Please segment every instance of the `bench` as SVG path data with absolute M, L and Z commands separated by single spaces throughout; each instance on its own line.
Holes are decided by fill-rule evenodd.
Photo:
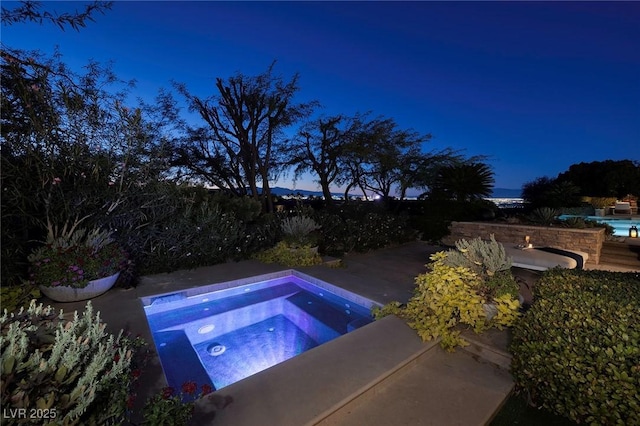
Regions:
M 583 267 L 589 257 L 588 253 L 580 251 L 549 247 L 527 248 L 520 248 L 516 243 L 503 243 L 507 256 L 512 257 L 512 266 L 527 269 L 543 271 L 551 268 L 558 267 L 568 269 L 574 269 L 579 267 Z M 577 259 L 581 259 L 581 266 Z M 558 253 L 566 253 L 564 255 Z

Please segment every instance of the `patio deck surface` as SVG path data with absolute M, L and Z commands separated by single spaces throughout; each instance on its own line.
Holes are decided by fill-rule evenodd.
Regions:
M 452 354 L 446 353 L 434 342 L 422 342 L 414 331 L 396 317 L 387 317 L 215 392 L 219 400 L 228 396 L 234 401 L 220 411 L 207 399 L 199 400 L 193 422 L 198 425 L 241 426 L 266 425 L 293 426 L 318 424 L 331 425 L 389 424 L 400 425 L 482 425 L 488 423 L 499 409 L 513 388 L 513 381 L 508 370 L 510 359 L 507 351 L 508 331 L 492 331 L 479 336 L 466 332 L 472 346 Z M 415 242 L 368 253 L 345 256 L 342 267 L 315 266 L 296 269 L 304 273 L 359 294 L 383 304 L 393 300 L 406 301 L 411 297 L 416 276 L 423 272 L 431 254 L 442 249 L 422 242 Z M 245 261 L 143 277 L 134 289 L 113 289 L 91 302 L 113 333 L 123 328 L 141 336 L 153 347 L 153 342 L 142 307 L 140 297 L 270 273 L 290 268 L 254 261 Z M 137 401 L 139 406 L 153 393 L 167 385 L 159 361 L 155 356 L 141 377 Z M 86 302 L 50 303 L 70 314 L 85 307 Z

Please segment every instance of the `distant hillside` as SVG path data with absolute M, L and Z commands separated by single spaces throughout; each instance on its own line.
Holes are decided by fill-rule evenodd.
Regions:
M 271 193 L 278 196 L 291 195 L 291 194 L 296 195 L 300 195 L 304 197 L 312 196 L 316 197 L 318 196 L 322 196 L 322 191 L 314 191 L 298 189 L 293 189 L 281 187 L 276 186 L 276 187 L 271 188 Z M 344 194 L 332 193 L 335 196 L 343 195 Z
M 322 196 L 322 191 L 314 191 L 298 189 L 293 189 L 277 186 L 270 189 L 272 194 L 280 196 L 293 194 L 295 195 L 299 194 L 304 197 L 312 196 L 317 197 Z M 521 198 L 521 189 L 494 188 L 491 197 L 494 198 Z M 340 192 L 333 192 L 333 197 L 342 197 L 344 194 Z M 406 194 L 410 196 L 416 197 L 420 192 Z

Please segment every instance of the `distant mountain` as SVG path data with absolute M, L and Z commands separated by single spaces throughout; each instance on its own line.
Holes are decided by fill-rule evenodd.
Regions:
M 292 195 L 300 195 L 304 197 L 312 196 L 316 197 L 320 197 L 323 195 L 321 191 L 315 191 L 299 189 L 293 189 L 278 186 L 271 188 L 272 194 L 279 196 Z M 521 189 L 494 188 L 492 193 L 491 198 L 521 198 Z M 345 194 L 341 192 L 333 192 L 333 197 L 341 197 Z M 410 197 L 414 197 L 421 193 L 421 192 L 406 194 Z
M 522 193 L 521 189 L 494 188 L 492 193 L 491 198 L 520 198 L 522 197 Z
M 296 195 L 300 195 L 304 197 L 312 196 L 316 197 L 318 196 L 322 196 L 322 191 L 314 191 L 298 189 L 293 189 L 281 187 L 276 186 L 276 187 L 271 188 L 271 194 L 279 196 L 292 195 L 290 194 Z M 335 196 L 344 194 L 339 194 L 333 193 L 334 197 Z

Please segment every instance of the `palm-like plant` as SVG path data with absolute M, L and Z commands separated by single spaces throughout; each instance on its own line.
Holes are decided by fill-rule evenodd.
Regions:
M 473 163 L 451 165 L 442 167 L 439 171 L 432 186 L 431 191 L 431 195 L 459 201 L 467 201 L 490 196 L 494 183 L 494 173 L 488 165 L 480 162 L 471 162 Z

